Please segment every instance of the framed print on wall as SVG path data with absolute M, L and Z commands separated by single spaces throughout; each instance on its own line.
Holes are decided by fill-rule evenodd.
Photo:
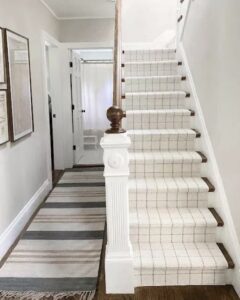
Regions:
M 33 131 L 33 120 L 32 97 L 31 78 L 30 65 L 29 42 L 28 38 L 27 38 L 9 30 L 6 30 L 6 38 L 5 36 L 6 44 L 6 52 L 7 64 L 6 68 L 7 72 L 8 96 L 9 124 L 9 130 L 10 140 L 13 142 L 18 140 L 27 135 L 31 134 Z
M 0 84 L 5 84 L 6 82 L 5 64 L 4 49 L 4 41 L 3 43 L 4 37 L 4 32 L 2 28 L 0 28 Z
M 8 142 L 9 138 L 8 129 L 8 121 L 7 102 L 7 94 L 6 90 L 0 90 L 0 145 L 4 144 L 4 143 Z

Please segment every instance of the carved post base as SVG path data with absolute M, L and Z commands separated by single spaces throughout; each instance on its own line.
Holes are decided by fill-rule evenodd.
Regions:
M 107 249 L 105 262 L 106 282 L 106 287 L 107 293 L 117 294 L 121 293 L 125 294 L 134 292 L 133 269 L 133 257 L 129 234 L 129 211 L 128 188 L 129 166 L 129 160 L 128 149 L 131 143 L 129 138 L 126 133 L 121 134 L 105 134 L 104 138 L 101 141 L 101 145 L 104 150 L 104 161 L 105 169 L 104 174 L 106 181 L 106 196 L 108 241 L 107 242 Z
M 133 270 L 133 261 L 131 255 L 130 257 L 118 256 L 120 257 L 111 256 L 111 253 L 109 253 L 108 248 L 106 252 L 105 267 L 106 292 L 108 294 L 134 294 Z

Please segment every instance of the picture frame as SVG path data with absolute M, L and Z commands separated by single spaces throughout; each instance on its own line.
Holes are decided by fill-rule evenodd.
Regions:
M 8 119 L 8 115 L 7 102 L 7 91 L 5 90 L 0 90 L 0 145 L 2 145 L 8 142 L 9 140 Z
M 4 29 L 0 27 L 0 84 L 5 84 L 6 82 L 6 74 L 5 61 L 5 57 L 4 40 Z
M 14 142 L 30 134 L 34 131 L 33 116 L 32 94 L 31 73 L 30 58 L 29 39 L 19 34 L 8 29 L 5 29 L 5 44 L 6 66 L 8 95 L 8 107 L 9 129 L 9 137 L 11 142 Z

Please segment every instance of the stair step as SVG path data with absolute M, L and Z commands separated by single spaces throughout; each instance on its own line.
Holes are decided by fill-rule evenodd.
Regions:
M 130 208 L 195 208 L 200 208 L 198 207 L 206 208 L 208 205 L 208 193 L 210 192 L 209 187 L 206 183 L 202 178 L 192 178 L 194 177 L 187 178 L 182 177 L 180 178 L 131 178 L 128 183 L 129 189 L 129 202 Z
M 180 90 L 184 87 L 183 83 L 183 79 L 187 78 L 180 75 L 172 75 L 170 76 L 154 76 L 132 77 L 127 77 L 122 81 L 125 82 L 125 93 L 132 92 L 153 92 L 158 91 L 156 92 L 165 91 L 176 91 Z
M 126 118 L 124 126 L 128 129 L 182 129 L 190 127 L 190 117 L 193 116 L 193 111 L 186 109 L 168 109 L 164 110 L 132 110 L 126 112 Z
M 130 236 L 132 242 L 185 242 L 216 242 L 216 229 L 218 224 L 215 218 L 209 209 L 205 208 L 140 208 L 142 209 L 137 208 L 130 212 Z
M 224 255 L 216 243 L 155 243 L 133 243 L 134 259 L 134 264 L 135 286 L 160 286 L 183 285 L 224 285 L 226 282 L 226 271 L 229 267 Z
M 186 97 L 187 93 L 183 91 L 175 91 L 171 92 L 148 92 L 130 93 L 126 93 L 125 98 L 122 102 L 123 102 L 123 108 L 125 111 L 130 110 L 141 110 L 164 109 L 178 109 L 185 108 L 186 102 Z
M 130 162 L 130 173 L 131 177 L 138 177 L 136 178 L 145 177 L 200 177 L 201 165 L 202 162 L 206 162 L 206 158 L 203 154 L 199 152 L 185 151 L 178 152 L 174 151 L 170 152 L 134 152 L 129 154 Z
M 176 50 L 174 49 L 162 49 L 160 50 L 127 50 L 123 51 L 124 56 L 124 60 L 125 62 L 134 61 L 152 61 L 167 60 L 171 60 L 176 58 Z
M 165 61 L 136 61 L 126 62 L 126 63 L 122 65 L 125 77 L 138 76 L 154 76 L 171 75 L 175 75 L 178 73 L 178 69 L 181 64 L 178 60 L 169 60 Z
M 131 143 L 130 150 L 139 151 L 154 151 L 159 150 L 159 151 L 188 150 L 194 150 L 195 139 L 201 135 L 196 131 L 192 129 L 153 129 L 149 130 L 145 129 L 140 130 L 134 129 L 136 130 L 128 130 L 128 135 L 131 139 Z

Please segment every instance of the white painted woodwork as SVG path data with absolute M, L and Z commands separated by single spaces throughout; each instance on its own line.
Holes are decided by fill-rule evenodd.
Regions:
M 129 158 L 128 149 L 131 143 L 130 139 L 125 132 L 122 134 L 105 134 L 101 141 L 101 145 L 104 150 L 104 161 L 105 169 L 104 174 L 106 182 L 106 195 L 107 217 L 107 244 L 105 264 L 106 282 L 106 293 L 121 293 L 125 294 L 134 292 L 133 273 L 133 260 L 132 247 L 129 238 L 129 209 L 128 188 L 129 166 Z
M 82 156 L 83 156 L 84 151 L 83 126 L 83 114 L 81 84 L 81 60 L 79 55 L 73 51 L 72 52 L 72 61 L 73 65 L 72 70 L 72 104 L 74 105 L 73 114 L 73 142 L 76 147 L 73 154 L 74 156 L 74 163 L 77 164 Z

